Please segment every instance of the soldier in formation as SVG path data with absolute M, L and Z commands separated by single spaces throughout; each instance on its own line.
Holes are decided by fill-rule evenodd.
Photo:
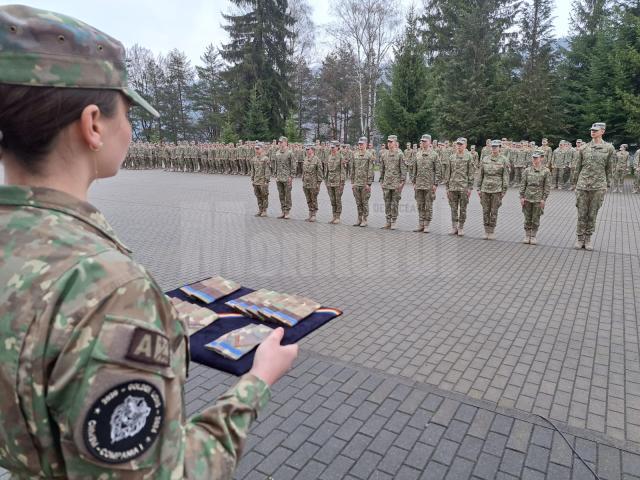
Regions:
M 525 234 L 523 243 L 527 244 L 536 245 L 537 241 L 536 237 L 539 228 L 540 218 L 544 211 L 545 204 L 550 192 L 551 184 L 551 177 L 549 169 L 543 163 L 543 159 L 545 154 L 543 150 L 536 150 L 532 156 L 532 165 L 526 168 L 523 175 L 519 190 L 520 200 L 524 216 L 524 226 Z
M 450 235 L 464 236 L 464 226 L 467 215 L 467 208 L 472 189 L 474 184 L 475 174 L 473 164 L 473 158 L 470 152 L 466 148 L 467 141 L 466 138 L 461 137 L 456 140 L 456 147 L 455 151 L 444 163 L 443 169 L 445 172 L 445 177 L 444 181 L 446 186 L 448 198 L 451 210 L 451 216 L 452 226 Z
M 358 213 L 358 218 L 354 226 L 366 227 L 369 213 L 369 200 L 371 193 L 371 188 L 374 178 L 374 158 L 372 153 L 367 148 L 367 137 L 361 137 L 358 142 L 358 149 L 355 153 L 351 162 L 350 169 L 350 179 Z
M 497 223 L 498 211 L 502 203 L 502 200 L 507 191 L 509 184 L 508 161 L 500 152 L 501 140 L 493 140 L 491 146 L 491 154 L 484 159 L 481 163 L 478 184 L 478 188 L 483 214 L 485 234 L 484 238 L 490 240 L 495 239 L 495 230 Z
M 258 210 L 255 216 L 265 217 L 267 214 L 269 190 L 269 185 L 271 177 L 271 162 L 265 153 L 263 142 L 256 142 L 255 147 L 255 154 L 252 161 L 250 171 L 250 176 L 257 201 L 258 206 Z
M 399 204 L 406 177 L 406 164 L 404 160 L 403 153 L 398 149 L 397 135 L 389 135 L 387 139 L 388 150 L 385 150 L 380 159 L 380 182 L 382 187 L 385 206 L 386 224 L 381 228 L 395 230 L 398 214 Z
M 440 181 L 441 169 L 441 164 L 438 158 L 438 155 L 432 147 L 430 134 L 426 134 L 421 136 L 420 148 L 416 153 L 415 158 L 409 167 L 409 172 L 410 180 L 414 187 L 414 192 L 418 213 L 418 225 L 414 232 L 429 232 L 429 226 L 432 219 L 433 209 L 433 203 L 438 185 Z
M 342 156 L 339 151 L 338 142 L 333 142 L 331 146 L 331 150 L 324 164 L 324 178 L 332 209 L 332 220 L 329 221 L 330 224 L 339 224 L 342 210 L 342 196 L 347 177 L 348 169 L 348 159 Z
M 615 164 L 613 168 L 613 179 L 612 192 L 614 193 L 623 192 L 624 184 L 624 179 L 629 170 L 629 155 L 626 144 L 621 144 L 617 153 L 616 151 Z
M 284 219 L 290 219 L 289 215 L 292 205 L 291 199 L 292 181 L 296 171 L 296 165 L 293 153 L 288 147 L 288 141 L 286 137 L 282 136 L 278 142 L 278 149 L 273 153 L 272 160 L 272 166 L 276 179 L 276 183 L 278 191 L 281 208 L 281 214 L 277 218 Z
M 573 183 L 576 189 L 576 205 L 578 211 L 576 249 L 593 250 L 592 237 L 598 212 L 603 202 L 605 193 L 611 185 L 611 178 L 612 170 L 615 159 L 615 149 L 611 144 L 604 141 L 603 137 L 606 127 L 605 123 L 599 122 L 593 124 L 590 130 L 592 141 L 580 149 L 575 169 Z
M 306 221 L 311 222 L 315 222 L 318 209 L 318 204 L 317 199 L 323 178 L 323 166 L 318 156 L 316 156 L 316 146 L 308 143 L 305 147 L 305 156 L 301 167 L 302 173 L 302 180 L 303 190 L 307 202 L 309 214 Z

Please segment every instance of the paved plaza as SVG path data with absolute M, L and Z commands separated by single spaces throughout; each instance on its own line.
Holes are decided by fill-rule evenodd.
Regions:
M 368 228 L 352 227 L 357 215 L 349 184 L 344 191 L 342 225 L 327 225 L 332 215 L 326 190 L 320 190 L 318 224 L 304 222 L 307 212 L 300 180 L 294 180 L 292 220 L 278 220 L 278 194 L 272 181 L 268 218 L 255 218 L 256 203 L 248 177 L 123 170 L 115 179 L 99 181 L 91 190 L 90 200 L 103 211 L 121 237 L 166 291 L 217 273 L 253 288 L 268 288 L 312 297 L 326 306 L 343 309 L 344 315 L 304 339 L 295 368 L 273 388 L 273 399 L 253 427 L 236 479 L 475 479 L 594 479 L 564 441 L 561 432 L 602 479 L 640 479 L 640 195 L 632 195 L 629 183 L 624 194 L 608 194 L 598 219 L 593 252 L 573 250 L 576 219 L 574 192 L 552 190 L 538 236 L 539 246 L 522 245 L 523 221 L 516 189 L 509 189 L 499 213 L 496 241 L 483 241 L 482 214 L 477 193 L 473 192 L 463 239 L 449 236 L 450 214 L 443 187 L 438 190 L 431 233 L 412 233 L 418 221 L 411 187 L 404 188 L 397 231 L 379 230 L 384 223 L 384 205 L 379 183 L 373 185 Z M 213 402 L 235 379 L 229 375 L 193 363 L 185 393 L 189 413 L 197 412 Z M 557 432 L 540 415 L 557 424 Z

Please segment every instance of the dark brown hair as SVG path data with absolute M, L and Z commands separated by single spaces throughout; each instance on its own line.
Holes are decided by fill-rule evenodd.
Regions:
M 110 118 L 115 114 L 117 106 L 117 98 L 120 92 L 113 90 L 103 90 L 23 86 L 0 84 L 0 159 L 3 150 L 10 152 L 28 172 L 37 173 L 42 160 L 53 148 L 59 133 L 70 124 L 79 119 L 85 107 L 94 104 L 100 108 L 101 113 Z

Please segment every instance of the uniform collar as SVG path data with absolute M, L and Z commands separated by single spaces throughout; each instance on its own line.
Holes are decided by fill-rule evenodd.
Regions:
M 11 185 L 0 185 L 0 205 L 23 206 L 58 211 L 71 216 L 91 226 L 113 242 L 122 250 L 131 253 L 130 249 L 119 239 L 102 213 L 89 203 L 80 200 L 64 192 L 44 187 L 34 187 Z

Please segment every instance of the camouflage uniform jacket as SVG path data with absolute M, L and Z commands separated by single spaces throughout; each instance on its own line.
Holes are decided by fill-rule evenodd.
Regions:
M 508 162 L 500 153 L 496 156 L 491 155 L 483 160 L 481 164 L 480 169 L 478 188 L 482 193 L 504 193 L 508 190 L 509 180 Z
M 532 166 L 526 168 L 523 173 L 519 191 L 520 198 L 524 198 L 528 202 L 537 203 L 548 198 L 551 186 L 550 170 L 543 165 L 542 164 L 538 170 Z
M 380 175 L 379 181 L 384 189 L 398 189 L 405 181 L 407 172 L 406 169 L 406 164 L 403 157 L 403 153 L 399 150 L 393 152 L 385 150 L 381 156 Z
M 323 169 L 321 161 L 316 156 L 310 157 L 305 156 L 302 166 L 302 178 L 303 188 L 318 189 L 323 179 Z
M 271 177 L 271 162 L 268 157 L 269 156 L 263 154 L 263 157 L 254 156 L 251 161 L 251 170 L 250 174 L 251 180 L 253 185 L 263 186 L 268 185 Z
M 437 186 L 440 180 L 440 165 L 437 153 L 432 149 L 425 150 L 422 149 L 418 150 L 414 161 L 409 170 L 410 179 L 415 189 L 423 190 L 426 189 L 431 189 Z
M 351 163 L 350 174 L 350 180 L 353 186 L 362 186 L 371 185 L 374 180 L 374 159 L 372 153 L 366 150 L 362 153 L 359 149 L 355 154 Z
M 579 154 L 574 173 L 574 184 L 577 190 L 603 190 L 610 187 L 610 180 L 615 154 L 615 149 L 610 143 L 604 142 L 596 144 L 592 141 L 579 150 Z
M 474 176 L 473 159 L 471 153 L 466 149 L 460 156 L 456 153 L 451 154 L 446 162 L 445 176 L 444 180 L 448 191 L 462 191 L 471 190 L 473 187 Z
M 628 168 L 629 153 L 625 151 L 616 151 L 616 162 L 615 171 L 620 172 L 627 172 Z
M 278 182 L 286 182 L 296 173 L 296 166 L 293 154 L 292 154 L 291 150 L 287 149 L 282 153 L 278 148 L 273 157 L 274 173 Z
M 6 186 L 0 187 L 0 336 L 0 465 L 12 472 L 14 478 L 95 478 L 112 479 L 229 478 L 242 452 L 248 428 L 270 396 L 267 385 L 255 377 L 247 374 L 213 406 L 186 420 L 183 388 L 188 369 L 188 341 L 185 326 L 152 277 L 130 257 L 130 251 L 121 243 L 101 213 L 87 203 L 52 189 Z
M 335 154 L 330 154 L 326 160 L 324 176 L 326 186 L 336 187 L 345 185 L 348 167 L 346 166 L 342 156 L 339 152 Z

